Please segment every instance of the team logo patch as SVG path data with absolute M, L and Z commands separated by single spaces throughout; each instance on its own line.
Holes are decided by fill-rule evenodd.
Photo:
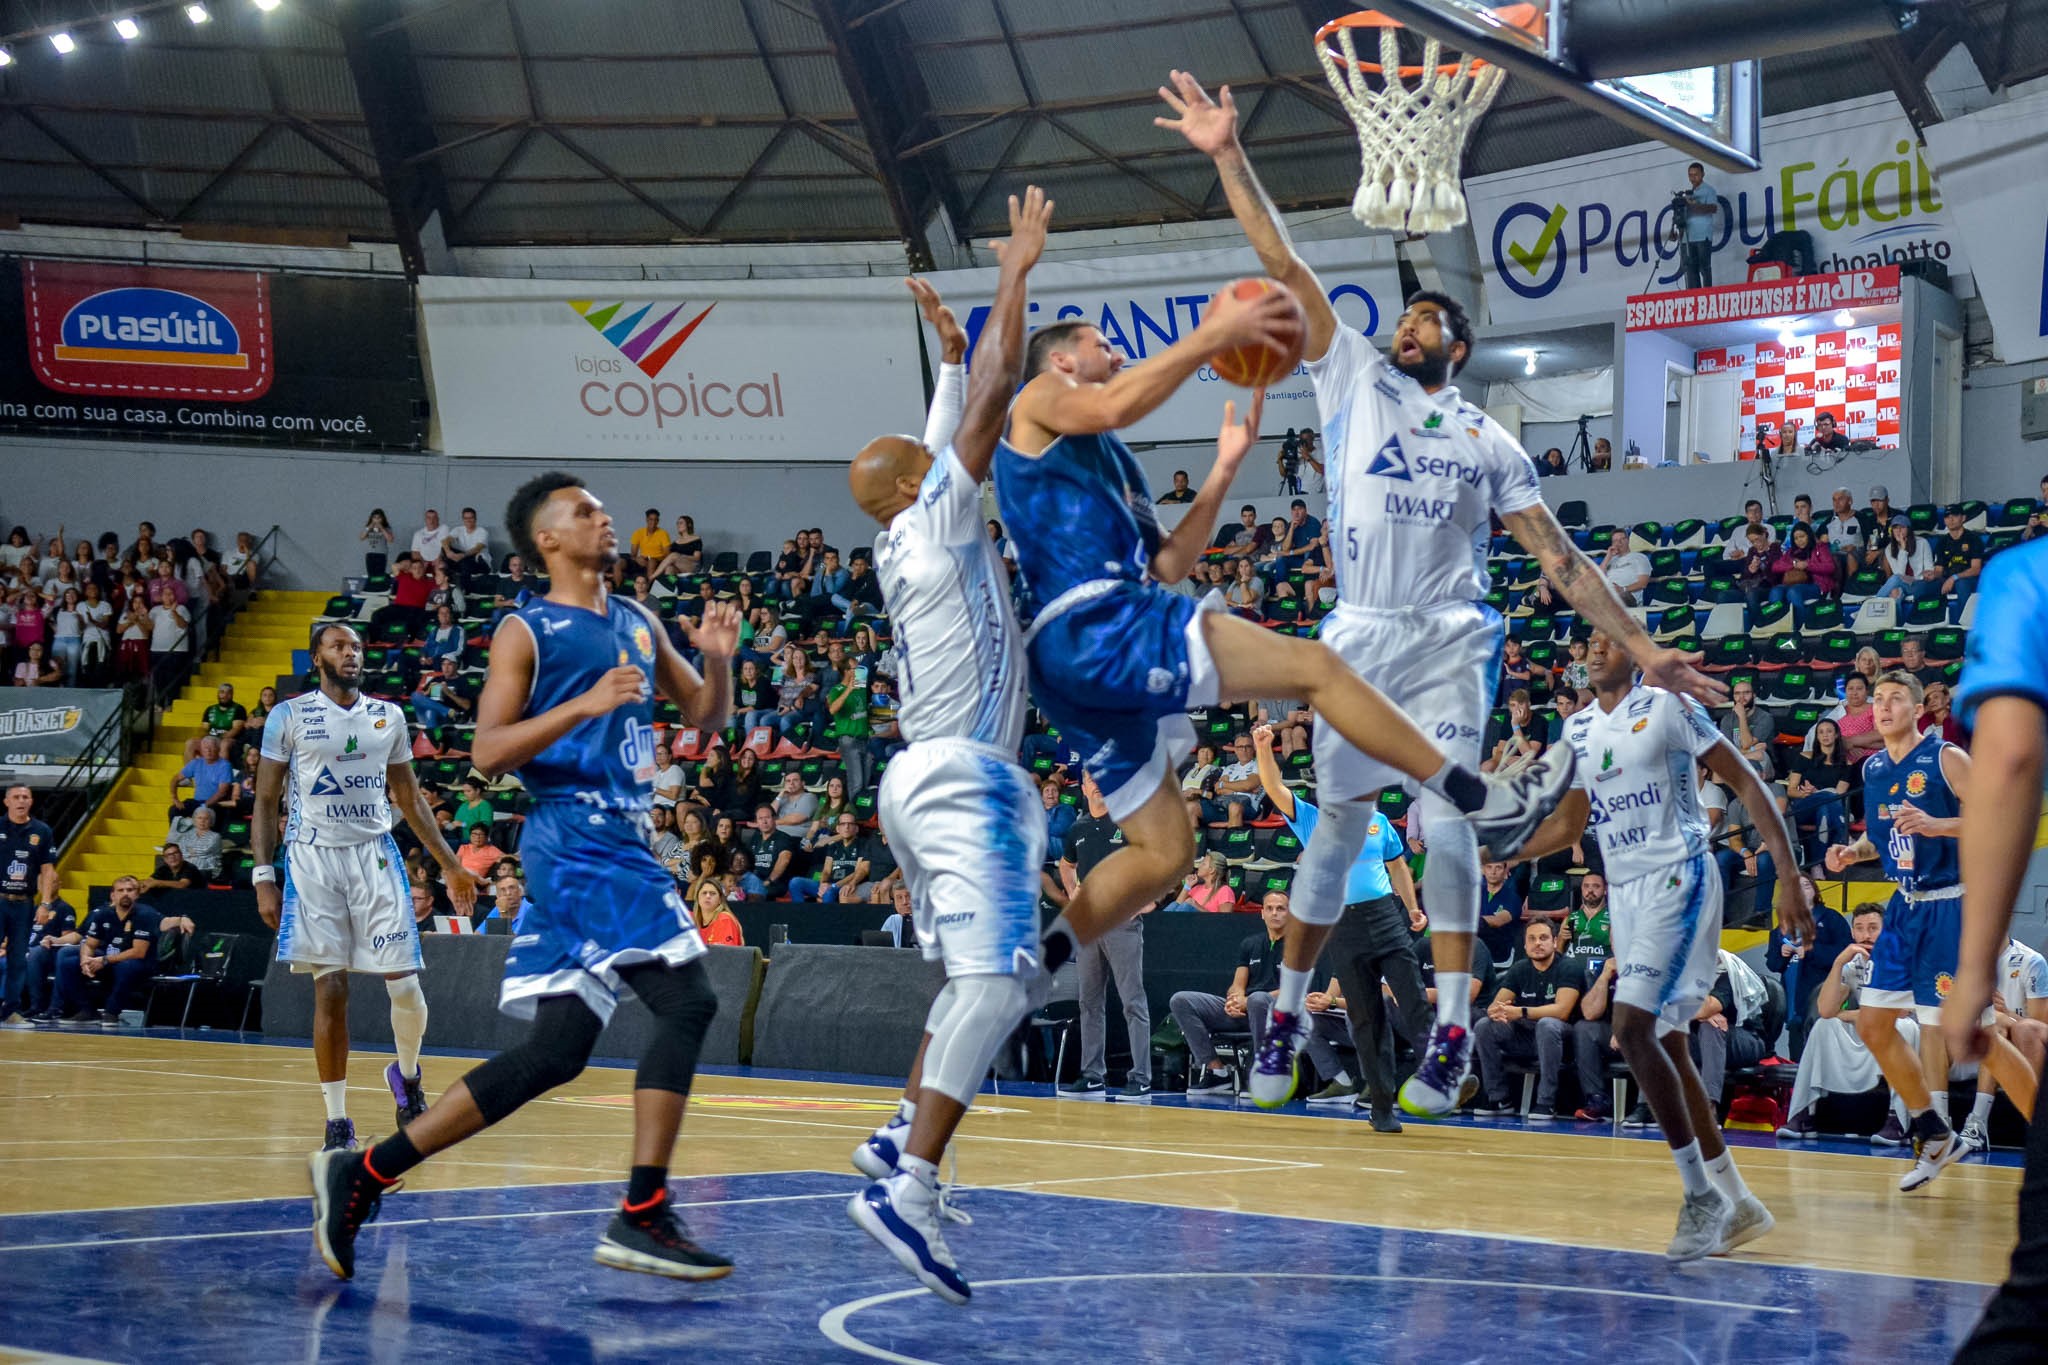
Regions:
M 28 841 L 32 848 L 38 846 L 42 840 L 40 834 L 30 833 Z
M 634 647 L 643 661 L 653 660 L 654 651 L 650 632 L 645 625 L 635 625 L 632 638 Z
M 1938 997 L 1945 999 L 1950 995 L 1954 982 L 1953 976 L 1949 973 L 1938 973 L 1935 979 L 1935 987 Z
M 1610 770 L 1614 767 L 1614 758 L 1612 748 L 1608 747 L 1603 750 L 1601 768 L 1602 772 Z
M 373 722 L 373 729 L 381 730 L 387 727 L 387 719 L 381 717 Z
M 1908 797 L 1918 797 L 1924 794 L 1928 784 L 1925 772 L 1917 770 L 1908 775 L 1905 785 Z
M 1147 692 L 1156 695 L 1163 695 L 1172 688 L 1176 676 L 1167 669 L 1154 667 L 1148 670 L 1146 681 Z
M 351 754 L 356 752 L 360 746 L 356 736 L 350 735 L 347 739 L 344 749 L 344 754 Z
M 1443 422 L 1443 414 L 1439 411 L 1430 415 L 1423 424 L 1425 429 L 1434 430 L 1441 427 Z
M 309 791 L 310 796 L 339 796 L 343 794 L 342 787 L 330 769 L 323 767 Z
M 1647 728 L 1648 722 L 1648 718 L 1636 721 L 1631 728 L 1631 733 L 1640 733 Z
M 1375 454 L 1366 472 L 1370 476 L 1380 476 L 1408 481 L 1413 481 L 1405 454 L 1396 436 L 1390 436 Z

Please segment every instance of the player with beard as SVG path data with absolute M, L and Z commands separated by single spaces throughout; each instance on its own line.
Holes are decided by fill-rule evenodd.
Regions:
M 349 972 L 377 973 L 385 979 L 397 1059 L 384 1069 L 401 1128 L 426 1110 L 419 1057 L 429 1010 L 420 984 L 421 950 L 403 858 L 390 832 L 396 810 L 440 867 L 452 901 L 461 914 L 473 908 L 480 882 L 457 862 L 415 780 L 406 715 L 396 703 L 362 695 L 364 647 L 358 634 L 346 624 L 315 624 L 310 641 L 319 687 L 275 706 L 266 719 L 260 746 L 251 837 L 258 913 L 278 934 L 277 959 L 314 976 L 313 1052 L 326 1109 L 325 1151 L 358 1146 L 346 1108 Z M 280 796 L 287 815 L 280 849 Z
M 366 1152 L 321 1152 L 312 1161 L 316 1246 L 336 1275 L 352 1278 L 356 1235 L 407 1171 L 581 1074 L 622 989 L 630 987 L 652 1015 L 650 1036 L 634 1078 L 632 1166 L 625 1198 L 595 1252 L 600 1264 L 692 1281 L 724 1277 L 733 1264 L 690 1240 L 667 1198 L 667 1170 L 704 1037 L 718 1005 L 701 958 L 707 949 L 670 873 L 653 857 L 648 840 L 655 744 L 651 697 L 657 691 L 681 709 L 683 724 L 713 730 L 727 723 L 739 617 L 731 604 L 712 603 L 691 636 L 707 667 L 702 677 L 679 655 L 652 610 L 606 590 L 606 573 L 620 557 L 611 517 L 575 476 L 548 472 L 519 487 L 504 521 L 524 561 L 544 563 L 551 590 L 506 618 L 493 638 L 487 680 L 478 704 L 473 763 L 489 777 L 515 770 L 534 802 L 521 844 L 532 907 L 523 914 L 507 958 L 499 1007 L 533 1023 L 524 1042 L 471 1070 L 413 1123 Z
M 1394 326 L 1391 356 L 1337 320 L 1322 284 L 1298 255 L 1238 141 L 1236 109 L 1226 85 L 1214 101 L 1191 74 L 1175 70 L 1159 93 L 1175 117 L 1154 119 L 1214 160 L 1233 212 L 1266 270 L 1299 297 L 1307 319 L 1306 358 L 1322 423 L 1338 603 L 1319 634 L 1330 649 L 1441 746 L 1454 764 L 1477 767 L 1504 636 L 1502 617 L 1485 604 L 1491 516 L 1496 514 L 1583 618 L 1627 653 L 1649 684 L 1711 701 L 1725 698 L 1726 687 L 1693 668 L 1682 653 L 1656 646 L 1542 501 L 1535 467 L 1517 441 L 1449 383 L 1471 354 L 1474 335 L 1462 306 L 1442 293 L 1418 292 Z M 1312 741 L 1323 816 L 1297 866 L 1289 937 L 1272 1023 L 1250 1079 L 1254 1101 L 1271 1107 L 1291 1096 L 1313 965 L 1343 907 L 1344 880 L 1370 826 L 1379 790 L 1410 775 L 1362 749 L 1342 726 L 1318 725 Z M 1470 1096 L 1469 970 L 1480 899 L 1480 847 L 1493 841 L 1442 790 L 1424 786 L 1419 804 L 1429 844 L 1427 888 L 1438 989 L 1437 1019 L 1400 1103 L 1413 1114 L 1447 1113 Z

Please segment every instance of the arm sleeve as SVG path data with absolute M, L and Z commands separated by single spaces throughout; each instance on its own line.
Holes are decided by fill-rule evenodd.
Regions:
M 941 362 L 924 433 L 924 443 L 929 451 L 938 452 L 949 447 L 964 409 L 967 367 L 963 364 L 952 364 Z
M 1475 414 L 1484 434 L 1490 436 L 1493 458 L 1489 481 L 1489 492 L 1493 510 L 1504 515 L 1526 510 L 1542 501 L 1539 476 L 1533 462 L 1519 442 L 1482 413 L 1461 410 L 1461 418 L 1468 419 Z
M 260 754 L 262 758 L 275 762 L 285 762 L 289 760 L 292 711 L 290 701 L 284 701 L 272 709 L 267 716 L 260 744 Z
M 2007 550 L 1988 564 L 1981 577 L 1977 620 L 1968 637 L 1965 663 L 1954 709 L 1964 727 L 1973 727 L 1976 710 L 1988 697 L 2018 696 L 2048 711 L 2048 641 L 2041 624 L 2048 611 L 2048 541 L 2039 540 Z
M 926 532 L 942 544 L 956 546 L 969 544 L 987 534 L 981 519 L 980 490 L 949 444 L 935 451 L 933 463 L 920 488 L 917 503 L 901 515 L 921 519 Z

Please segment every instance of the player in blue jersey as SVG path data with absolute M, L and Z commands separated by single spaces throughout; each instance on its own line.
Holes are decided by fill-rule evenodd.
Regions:
M 943 1237 L 938 1163 L 1002 1044 L 1027 1016 L 1038 980 L 1038 899 L 1047 845 L 1047 820 L 1032 777 L 1016 761 L 1024 729 L 1026 668 L 1002 559 L 983 522 L 980 493 L 1022 365 L 1025 276 L 1041 254 L 1053 204 L 1034 186 L 1009 200 L 1011 236 L 997 245 L 1002 273 L 963 401 L 965 335 L 929 285 L 911 283 L 942 344 L 942 369 L 923 441 L 886 435 L 862 448 L 848 472 L 854 498 L 884 529 L 875 544 L 875 561 L 901 662 L 899 725 L 908 744 L 890 762 L 876 803 L 883 829 L 904 875 L 916 938 L 927 959 L 943 960 L 948 981 L 933 1002 L 898 1112 L 852 1154 L 855 1166 L 874 1181 L 849 1201 L 849 1216 L 935 1294 L 958 1305 L 972 1294 Z
M 1301 697 L 1354 751 L 1467 816 L 1478 841 L 1509 857 L 1555 805 L 1572 779 L 1570 751 L 1556 747 L 1506 780 L 1484 777 L 1470 764 L 1449 759 L 1407 715 L 1323 643 L 1280 635 L 1225 612 L 1219 593 L 1197 602 L 1159 586 L 1181 580 L 1205 549 L 1218 508 L 1255 437 L 1262 394 L 1242 424 L 1228 403 L 1215 462 L 1180 523 L 1169 533 L 1156 520 L 1143 472 L 1113 428 L 1150 412 L 1205 358 L 1247 333 L 1256 345 L 1270 332 L 1269 293 L 1250 303 L 1220 295 L 1195 333 L 1128 372 L 1095 326 L 1075 320 L 1040 329 L 1030 341 L 1026 375 L 995 463 L 998 503 L 1014 542 L 1032 621 L 1026 635 L 1034 698 L 1047 717 L 1079 750 L 1127 844 L 1093 869 L 1047 935 L 1047 970 L 1174 889 L 1193 856 L 1193 839 L 1173 769 L 1194 743 L 1188 708 L 1280 696 Z M 1307 1020 L 1300 1007 L 1276 1010 L 1252 1079 L 1254 1102 L 1273 1109 L 1292 1096 Z M 1280 990 L 1304 997 L 1316 956 L 1342 905 L 1332 894 L 1325 923 L 1291 925 Z M 1349 841 L 1342 864 L 1353 861 L 1370 813 L 1353 802 L 1330 802 L 1317 835 L 1360 816 L 1359 841 Z
M 510 1116 L 524 1104 L 580 1075 L 623 987 L 630 987 L 652 1015 L 652 1032 L 635 1076 L 633 1154 L 627 1193 L 595 1252 L 602 1265 L 677 1278 L 712 1279 L 730 1274 L 731 1262 L 691 1242 L 667 1199 L 667 1170 L 703 1040 L 718 1005 L 701 958 L 706 948 L 670 874 L 648 849 L 648 819 L 656 742 L 650 697 L 657 692 L 681 708 L 685 724 L 711 729 L 727 723 L 739 618 L 729 604 L 712 604 L 692 636 L 707 669 L 702 677 L 674 649 L 653 612 L 605 589 L 605 573 L 620 557 L 611 517 L 575 476 L 549 472 L 522 484 L 510 501 L 504 522 L 525 562 L 543 562 L 552 587 L 502 622 L 492 641 L 488 678 L 478 703 L 473 759 L 488 776 L 515 770 L 534 803 L 521 839 L 531 907 L 520 916 L 506 965 L 500 1008 L 533 1023 L 525 1041 L 472 1070 L 408 1127 L 366 1152 L 321 1152 L 312 1161 L 317 1249 L 336 1275 L 352 1277 L 356 1233 L 405 1173 L 430 1156 Z
M 1958 845 L 1971 768 L 1971 755 L 1941 738 L 1939 729 L 1918 731 L 1923 685 L 1904 670 L 1879 674 L 1873 690 L 1874 723 L 1884 746 L 1865 760 L 1863 775 L 1866 833 L 1851 844 L 1830 846 L 1826 854 L 1827 870 L 1839 873 L 1852 864 L 1876 860 L 1898 887 L 1886 912 L 1885 931 L 1872 951 L 1872 978 L 1859 997 L 1857 1031 L 1906 1109 L 1917 1160 L 1899 1184 L 1905 1192 L 1923 1187 L 1965 1151 L 1946 1119 L 1949 1061 L 1939 1026 L 1943 1003 L 1953 990 L 1961 946 L 1963 890 Z M 2023 1113 L 2030 1112 L 2037 1079 L 2012 1043 L 1997 1038 L 1986 1051 L 1985 1064 Z M 1897 1030 L 1896 1021 L 1910 1010 L 1921 1024 L 1918 1059 Z
M 2000 552 L 1984 570 L 1954 713 L 1973 733 L 1972 814 L 1961 841 L 1961 869 L 1966 879 L 1963 932 L 1955 983 L 1943 1008 L 1942 1031 L 1956 1061 L 1984 1060 L 1994 1040 L 1982 1019 L 1996 992 L 1996 967 L 2034 851 L 2048 757 L 2048 543 L 2038 540 Z M 2018 1237 L 2007 1278 L 1955 1358 L 1964 1365 L 2033 1361 L 2048 1338 L 2048 1116 L 2037 1103 L 2028 1132 L 2025 1174 L 2019 1197 Z

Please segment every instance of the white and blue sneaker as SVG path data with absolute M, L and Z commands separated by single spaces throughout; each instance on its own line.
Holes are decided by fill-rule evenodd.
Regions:
M 1249 1083 L 1250 1098 L 1258 1107 L 1269 1110 L 1281 1108 L 1295 1096 L 1299 1082 L 1299 1052 L 1307 1037 L 1308 1025 L 1305 1016 L 1275 1009 L 1271 1014 L 1266 1034 L 1257 1052 Z
M 873 1180 L 885 1180 L 894 1173 L 911 1126 L 899 1114 L 892 1116 L 886 1123 L 854 1150 L 851 1162 L 858 1171 Z
M 972 1293 L 944 1239 L 940 1224 L 942 1210 L 938 1194 L 908 1173 L 898 1173 L 885 1180 L 878 1180 L 853 1197 L 847 1205 L 849 1216 L 931 1292 L 954 1305 L 966 1305 Z

